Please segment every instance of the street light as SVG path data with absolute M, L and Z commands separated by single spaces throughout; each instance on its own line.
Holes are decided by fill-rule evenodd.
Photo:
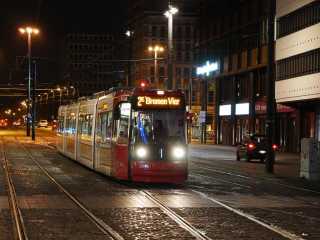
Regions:
M 38 30 L 40 29 L 29 27 L 30 26 L 23 28 L 19 28 L 19 32 L 24 35 L 25 34 L 27 34 L 28 50 L 28 88 L 27 95 L 28 100 L 27 109 L 27 128 L 26 130 L 27 136 L 30 136 L 30 118 L 31 116 L 30 109 L 31 97 L 30 99 L 31 93 L 31 43 L 32 35 L 38 35 L 40 31 Z
M 167 10 L 164 14 L 168 19 L 168 78 L 167 87 L 169 90 L 172 89 L 173 81 L 173 38 L 173 16 L 178 13 L 178 8 L 175 7 L 169 4 L 169 10 Z
M 163 52 L 164 50 L 165 49 L 161 46 L 155 45 L 157 46 L 151 47 L 153 46 L 149 46 L 148 51 L 150 52 L 154 52 L 154 81 L 156 85 L 157 88 L 159 86 L 159 82 L 157 76 L 157 64 L 158 52 Z

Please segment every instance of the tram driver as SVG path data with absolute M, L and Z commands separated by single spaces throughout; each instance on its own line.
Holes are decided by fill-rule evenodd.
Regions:
M 167 140 L 168 135 L 167 130 L 163 125 L 163 124 L 162 120 L 158 119 L 156 121 L 155 119 L 154 126 L 154 139 L 156 142 L 160 142 L 162 143 Z

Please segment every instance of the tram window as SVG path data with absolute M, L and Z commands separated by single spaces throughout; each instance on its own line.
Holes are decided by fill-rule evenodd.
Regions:
M 64 129 L 64 117 L 62 116 L 61 115 L 58 119 L 58 131 L 59 133 L 63 133 Z
M 76 120 L 75 116 L 71 116 L 71 117 L 69 116 L 66 120 L 66 127 L 65 129 L 66 133 L 71 134 L 75 134 L 76 130 Z
M 85 115 L 81 115 L 80 118 L 80 129 L 79 127 L 81 137 L 84 138 L 89 138 L 91 137 L 92 129 L 92 114 L 87 114 Z
M 108 115 L 106 129 L 106 137 L 109 141 L 111 139 L 112 131 L 112 112 L 110 112 L 112 111 L 108 112 Z
M 111 138 L 112 120 L 112 112 L 110 111 L 111 112 L 106 112 L 99 114 L 97 125 L 97 136 L 102 142 L 106 142 L 110 140 Z
M 185 142 L 184 111 L 175 111 L 171 110 L 163 111 L 157 111 L 149 110 L 147 111 L 137 111 L 133 112 L 133 135 L 132 142 L 141 142 L 145 144 L 156 143 L 164 143 L 170 141 L 174 141 Z
M 118 143 L 126 144 L 128 143 L 129 129 L 129 121 L 131 109 L 131 104 L 129 103 L 121 103 L 119 107 L 120 109 L 120 119 L 116 122 L 115 127 L 115 136 L 117 140 Z

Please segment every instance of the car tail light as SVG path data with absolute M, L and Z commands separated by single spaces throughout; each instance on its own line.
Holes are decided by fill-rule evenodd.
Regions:
M 278 146 L 276 144 L 272 144 L 272 148 L 273 150 L 277 150 Z
M 255 148 L 255 145 L 251 143 L 249 145 L 248 143 L 248 148 L 251 150 Z

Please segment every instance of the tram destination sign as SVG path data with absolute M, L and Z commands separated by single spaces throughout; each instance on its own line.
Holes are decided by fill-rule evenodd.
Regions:
M 134 100 L 133 105 L 137 108 L 159 109 L 178 109 L 183 107 L 183 100 L 181 97 L 173 96 L 137 96 Z

